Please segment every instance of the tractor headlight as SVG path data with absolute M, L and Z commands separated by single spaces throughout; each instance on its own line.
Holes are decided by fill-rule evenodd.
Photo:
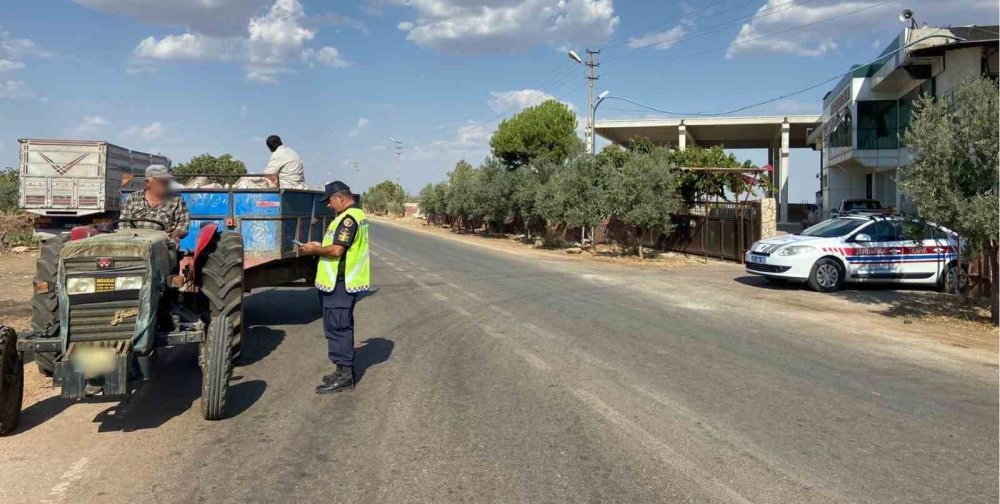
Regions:
M 123 276 L 115 278 L 115 291 L 130 290 L 137 290 L 142 287 L 143 277 L 141 276 Z
M 784 247 L 778 251 L 776 255 L 783 256 L 791 256 L 813 251 L 816 249 L 812 246 L 804 245 L 793 245 Z
M 77 277 L 75 278 L 68 278 L 66 285 L 68 295 L 95 293 L 96 285 L 95 278 L 91 277 Z

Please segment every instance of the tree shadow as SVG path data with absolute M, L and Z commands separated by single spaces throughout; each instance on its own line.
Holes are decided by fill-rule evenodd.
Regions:
M 388 360 L 394 348 L 394 342 L 388 339 L 377 337 L 366 339 L 361 347 L 355 348 L 355 358 L 354 363 L 355 379 L 359 383 L 369 368 L 382 363 Z
M 967 304 L 960 296 L 936 291 L 932 286 L 867 285 L 861 284 L 830 294 L 835 297 L 859 304 L 872 307 L 871 311 L 892 318 L 946 317 L 986 324 L 990 324 L 990 316 L 988 300 L 982 299 L 973 299 Z

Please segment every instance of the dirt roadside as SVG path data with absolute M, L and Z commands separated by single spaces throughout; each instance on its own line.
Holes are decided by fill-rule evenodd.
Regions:
M 850 287 L 832 295 L 814 293 L 797 285 L 775 286 L 756 276 L 746 274 L 741 265 L 672 253 L 665 253 L 643 261 L 633 257 L 617 257 L 607 254 L 596 255 L 588 252 L 568 254 L 563 250 L 542 249 L 508 238 L 456 233 L 446 228 L 428 225 L 420 219 L 369 217 L 376 221 L 428 233 L 469 244 L 547 260 L 580 261 L 620 265 L 633 267 L 639 272 L 651 269 L 668 269 L 701 286 L 721 291 L 731 291 L 753 286 L 753 292 L 745 295 L 800 309 L 802 314 L 849 316 L 888 329 L 905 332 L 924 342 L 929 340 L 958 349 L 973 349 L 995 355 L 1000 348 L 997 328 L 990 324 L 988 308 L 984 306 L 966 306 L 953 302 L 953 297 L 925 289 L 896 289 L 880 287 Z M 730 292 L 734 296 L 741 296 L 740 292 Z
M 32 280 L 35 272 L 35 263 L 38 256 L 38 249 L 22 253 L 0 254 L 0 280 L 4 284 L 0 291 L 0 324 L 12 327 L 20 333 L 30 328 L 31 312 Z M 22 409 L 44 399 L 57 395 L 58 391 L 53 387 L 50 380 L 42 375 L 33 362 L 25 363 L 25 379 L 24 396 Z

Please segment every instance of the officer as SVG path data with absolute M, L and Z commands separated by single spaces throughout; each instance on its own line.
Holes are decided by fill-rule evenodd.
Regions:
M 368 224 L 365 214 L 358 206 L 354 196 L 349 187 L 341 181 L 334 181 L 325 186 L 325 204 L 337 214 L 326 231 L 322 243 L 314 242 L 305 243 L 299 248 L 303 254 L 319 256 L 315 285 L 318 289 L 323 315 L 323 326 L 328 345 L 328 356 L 336 368 L 334 372 L 323 377 L 323 383 L 315 388 L 318 395 L 353 389 L 355 380 L 354 373 L 354 308 L 358 294 L 368 290 L 370 284 Z

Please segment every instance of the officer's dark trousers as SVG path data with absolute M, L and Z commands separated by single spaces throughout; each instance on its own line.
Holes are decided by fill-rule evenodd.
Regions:
M 354 308 L 356 301 L 356 294 L 346 292 L 344 280 L 338 279 L 334 292 L 327 292 L 319 291 L 319 296 L 322 309 L 324 330 L 328 345 L 328 358 L 335 364 L 345 366 L 353 366 L 354 360 Z

